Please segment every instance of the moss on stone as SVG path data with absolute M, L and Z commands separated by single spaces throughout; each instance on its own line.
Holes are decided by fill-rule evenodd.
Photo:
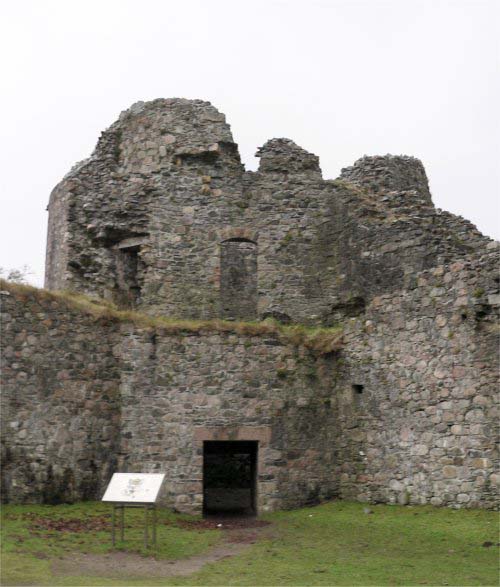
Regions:
M 342 330 L 341 326 L 327 327 L 310 327 L 298 324 L 290 325 L 283 325 L 276 321 L 267 320 L 259 322 L 227 321 L 218 319 L 206 320 L 193 320 L 159 316 L 151 316 L 139 312 L 127 310 L 120 310 L 112 303 L 101 299 L 88 297 L 82 294 L 64 291 L 60 292 L 47 290 L 0 280 L 0 288 L 17 297 L 27 299 L 32 298 L 41 302 L 52 300 L 65 304 L 69 309 L 80 311 L 93 316 L 97 319 L 129 323 L 142 328 L 158 328 L 166 335 L 217 333 L 236 334 L 242 336 L 270 336 L 274 337 L 284 344 L 288 344 L 304 347 L 313 352 L 324 354 L 339 350 L 342 346 Z

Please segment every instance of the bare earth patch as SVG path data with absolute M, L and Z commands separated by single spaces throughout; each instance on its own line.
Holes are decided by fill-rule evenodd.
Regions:
M 202 529 L 212 529 L 231 530 L 238 529 L 261 528 L 270 525 L 270 522 L 250 517 L 230 517 L 223 516 L 219 517 L 215 517 L 205 518 L 201 520 L 177 520 L 174 522 L 164 522 L 168 524 L 174 523 L 176 526 L 191 530 Z
M 32 513 L 28 513 L 21 516 L 25 519 L 30 521 L 28 528 L 32 534 L 38 534 L 46 531 L 50 531 L 74 533 L 82 533 L 104 531 L 110 529 L 111 523 L 109 516 L 94 516 L 86 518 L 68 518 L 54 519 L 41 516 Z
M 225 530 L 223 542 L 203 554 L 185 559 L 172 561 L 166 560 L 157 560 L 154 556 L 146 557 L 136 554 L 121 552 L 115 552 L 102 555 L 98 554 L 74 554 L 54 560 L 51 566 L 52 574 L 62 576 L 77 576 L 81 575 L 106 577 L 111 578 L 152 577 L 156 578 L 176 576 L 185 576 L 198 572 L 207 564 L 240 554 L 247 549 L 263 534 L 262 529 L 270 523 L 264 523 L 256 525 L 249 521 L 248 524 L 233 522 L 233 528 Z

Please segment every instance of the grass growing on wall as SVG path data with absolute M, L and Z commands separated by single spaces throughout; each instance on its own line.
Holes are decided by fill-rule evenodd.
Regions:
M 117 577 L 109 531 L 109 506 L 93 503 L 53 506 L 5 506 L 3 513 L 2 585 L 188 585 L 325 585 L 352 585 L 404 586 L 413 585 L 498 585 L 498 518 L 495 512 L 480 510 L 455 510 L 425 506 L 407 507 L 380 505 L 370 506 L 370 513 L 365 513 L 365 504 L 332 502 L 317 507 L 263 516 L 272 524 L 256 532 L 254 544 L 249 544 L 237 554 L 215 562 L 209 561 L 200 570 L 187 576 L 149 577 L 145 575 Z M 230 535 L 222 530 L 193 529 L 176 526 L 176 520 L 189 518 L 162 510 L 157 559 L 164 561 L 168 570 L 168 561 L 200 555 L 208 556 L 212 548 L 220 546 Z M 140 515 L 128 514 L 127 540 L 117 550 L 151 556 L 141 545 L 142 528 Z M 108 554 L 110 560 L 107 576 L 89 576 L 81 572 L 77 557 L 84 553 Z M 54 521 L 80 520 L 82 524 L 107 515 L 108 526 L 100 530 L 71 532 L 46 529 Z M 58 575 L 52 564 L 61 556 L 76 560 L 70 574 Z M 40 532 L 40 519 L 46 519 Z
M 0 289 L 8 292 L 23 301 L 31 299 L 42 301 L 55 301 L 65 304 L 68 308 L 86 313 L 98 319 L 104 319 L 114 321 L 129 322 L 141 328 L 159 329 L 162 334 L 193 334 L 232 333 L 243 336 L 269 336 L 274 337 L 284 343 L 303 347 L 320 354 L 324 354 L 339 350 L 342 346 L 342 330 L 341 326 L 329 327 L 311 327 L 297 324 L 293 325 L 284 325 L 269 319 L 260 322 L 226 321 L 217 319 L 207 320 L 190 320 L 148 315 L 143 313 L 127 310 L 120 310 L 113 303 L 99 299 L 93 299 L 85 295 L 71 292 L 55 292 L 20 284 L 11 283 L 0 279 Z

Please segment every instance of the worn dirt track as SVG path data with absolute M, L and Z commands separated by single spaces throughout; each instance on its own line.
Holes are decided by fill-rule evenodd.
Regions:
M 75 554 L 52 561 L 52 571 L 54 575 L 65 576 L 83 575 L 116 578 L 148 577 L 153 578 L 190 575 L 199 571 L 206 565 L 230 557 L 238 555 L 248 549 L 263 533 L 264 528 L 239 528 L 225 531 L 221 542 L 203 554 L 185 559 L 170 561 L 166 559 L 156 559 L 152 557 L 145 557 L 135 554 L 120 552 L 114 552 L 106 554 Z

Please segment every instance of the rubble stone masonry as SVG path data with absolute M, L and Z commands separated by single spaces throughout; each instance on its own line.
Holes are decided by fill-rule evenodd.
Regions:
M 101 306 L 56 292 L 2 284 L 2 498 L 12 502 L 55 502 L 100 498 L 113 471 L 165 472 L 162 503 L 184 512 L 201 512 L 203 499 L 203 442 L 214 440 L 258 441 L 257 512 L 296 507 L 335 498 L 391 503 L 424 503 L 457 507 L 494 507 L 497 498 L 498 312 L 500 304 L 497 245 L 464 219 L 434 208 L 423 164 L 407 156 L 363 157 L 334 180 L 323 180 L 318 158 L 287 139 L 272 139 L 259 149 L 260 170 L 245 172 L 225 117 L 206 101 L 173 99 L 134 104 L 102 135 L 91 158 L 75 166 L 50 195 L 46 282 L 47 290 L 73 290 L 101 300 Z M 343 329 L 343 345 L 328 352 L 254 327 L 268 318 L 293 326 Z M 196 328 L 172 330 L 143 315 L 209 321 Z M 102 299 L 135 313 L 104 312 Z M 243 320 L 255 322 L 245 335 L 236 326 Z
M 15 502 L 99 498 L 113 470 L 167 473 L 163 502 L 181 511 L 200 512 L 202 503 L 202 440 L 259 440 L 258 511 L 295 507 L 337 497 L 373 502 L 426 503 L 459 507 L 494 507 L 498 481 L 495 445 L 497 430 L 497 356 L 495 315 L 499 304 L 493 250 L 482 258 L 434 268 L 416 275 L 406 290 L 375 297 L 362 316 L 345 319 L 343 350 L 321 355 L 302 347 L 283 343 L 274 336 L 208 332 L 171 334 L 160 328 L 141 328 L 130 322 L 98 319 L 49 294 L 7 288 L 2 294 L 4 323 L 3 410 L 4 498 Z

